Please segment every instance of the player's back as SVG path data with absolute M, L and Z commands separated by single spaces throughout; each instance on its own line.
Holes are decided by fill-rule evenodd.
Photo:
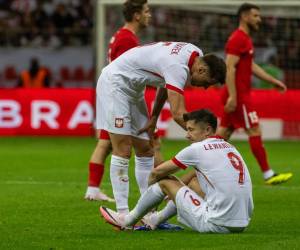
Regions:
M 214 138 L 210 138 L 201 142 L 193 144 L 198 159 L 198 163 L 196 167 L 198 179 L 203 190 L 206 194 L 206 199 L 208 204 L 209 220 L 215 224 L 233 227 L 243 227 L 248 225 L 253 208 L 252 189 L 251 179 L 246 165 L 242 157 L 235 147 L 222 139 Z
M 203 55 L 201 50 L 192 44 L 180 42 L 157 42 L 159 43 L 154 43 L 136 47 L 129 50 L 119 57 L 109 65 L 114 70 L 114 74 L 118 74 L 126 78 L 130 79 L 138 84 L 147 84 L 155 86 L 163 86 L 167 73 L 171 71 L 180 76 L 182 82 L 180 84 L 185 84 L 189 73 L 189 60 L 191 55 L 194 51 L 201 56 Z

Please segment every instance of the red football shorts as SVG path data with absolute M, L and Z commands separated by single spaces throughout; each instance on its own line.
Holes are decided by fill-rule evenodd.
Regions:
M 235 111 L 231 113 L 226 113 L 224 110 L 222 115 L 221 116 L 220 126 L 228 128 L 232 128 L 235 129 L 240 128 L 249 129 L 258 126 L 259 122 L 259 118 L 257 114 L 256 109 L 255 111 L 250 103 L 241 103 L 240 105 L 239 103 Z
M 99 134 L 99 139 L 106 140 L 110 140 L 109 133 L 109 132 L 103 129 L 100 129 Z

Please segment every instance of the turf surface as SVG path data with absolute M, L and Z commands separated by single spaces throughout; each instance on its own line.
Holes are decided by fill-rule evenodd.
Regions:
M 296 141 L 265 142 L 273 168 L 278 171 L 292 171 L 295 175 L 290 182 L 280 186 L 272 187 L 264 185 L 257 165 L 249 150 L 247 142 L 233 142 L 239 149 L 248 165 L 252 177 L 255 208 L 253 218 L 247 231 L 242 234 L 222 235 L 200 234 L 187 229 L 182 232 L 116 232 L 100 218 L 98 212 L 99 202 L 88 202 L 82 199 L 86 188 L 87 172 L 87 163 L 96 141 L 90 138 L 62 138 L 28 137 L 12 138 L 0 138 L 0 249 L 151 249 L 291 249 L 300 249 L 300 174 L 299 161 L 300 143 Z M 163 141 L 163 153 L 166 159 L 171 157 L 188 143 L 181 141 Z M 138 198 L 138 191 L 134 177 L 134 169 L 131 163 L 130 170 L 131 183 L 130 188 L 130 203 L 132 208 Z M 106 171 L 102 188 L 109 194 L 113 193 L 109 184 L 109 171 Z

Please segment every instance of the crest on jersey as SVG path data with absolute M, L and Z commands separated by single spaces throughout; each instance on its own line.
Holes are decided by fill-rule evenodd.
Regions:
M 124 119 L 122 118 L 115 118 L 115 127 L 118 128 L 123 128 L 124 124 Z

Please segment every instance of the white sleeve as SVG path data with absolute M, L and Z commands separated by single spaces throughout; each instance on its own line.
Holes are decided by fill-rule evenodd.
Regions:
M 174 64 L 165 69 L 163 75 L 166 84 L 166 88 L 169 89 L 173 90 L 181 94 L 183 94 L 183 90 L 187 80 L 189 72 L 187 67 L 184 67 L 184 65 Z
M 172 160 L 177 166 L 183 169 L 185 169 L 189 166 L 196 166 L 198 161 L 197 154 L 195 148 L 192 144 L 191 146 L 185 148 L 178 153 Z

